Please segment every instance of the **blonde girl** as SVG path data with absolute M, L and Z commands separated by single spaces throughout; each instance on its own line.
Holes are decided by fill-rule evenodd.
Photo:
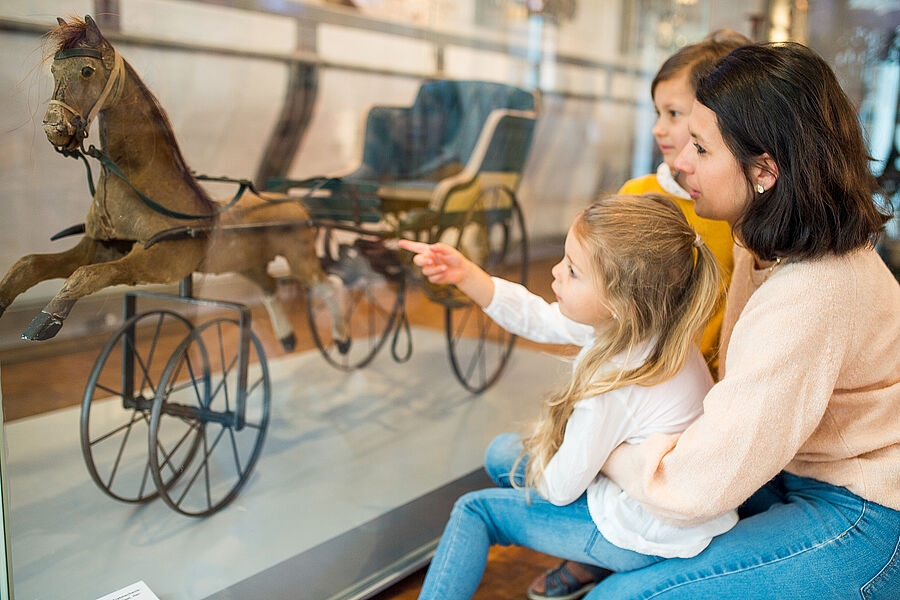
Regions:
M 546 399 L 540 416 L 522 443 L 514 433 L 497 437 L 488 451 L 487 470 L 500 487 L 465 494 L 455 505 L 427 575 L 420 598 L 448 600 L 471 597 L 480 583 L 490 544 L 515 544 L 613 571 L 631 571 L 670 557 L 690 557 L 702 551 L 714 536 L 730 529 L 738 519 L 733 511 L 688 527 L 675 528 L 653 517 L 599 471 L 611 451 L 622 442 L 638 443 L 652 432 L 681 432 L 702 413 L 702 399 L 713 383 L 695 341 L 716 306 L 719 292 L 717 260 L 671 200 L 660 195 L 642 196 L 610 196 L 597 201 L 580 213 L 567 234 L 564 259 L 552 268 L 555 302 L 548 303 L 519 285 L 490 276 L 451 247 L 402 240 L 401 247 L 416 253 L 414 261 L 432 283 L 453 284 L 484 308 L 486 314 L 512 333 L 540 342 L 577 344 L 582 349 L 575 358 L 572 379 Z

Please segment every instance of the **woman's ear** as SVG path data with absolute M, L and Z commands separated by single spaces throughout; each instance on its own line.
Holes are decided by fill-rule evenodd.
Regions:
M 778 166 L 768 153 L 764 153 L 757 158 L 753 174 L 753 184 L 758 190 L 760 186 L 765 191 L 771 189 L 777 181 L 779 176 Z

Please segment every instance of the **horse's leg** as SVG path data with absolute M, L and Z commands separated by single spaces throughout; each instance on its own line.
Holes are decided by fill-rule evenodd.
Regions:
M 296 347 L 296 336 L 290 321 L 281 302 L 277 297 L 277 281 L 267 273 L 265 267 L 250 269 L 239 272 L 243 276 L 257 284 L 263 292 L 263 301 L 268 313 L 274 331 L 286 352 L 290 352 Z
M 343 281 L 336 275 L 326 275 L 321 268 L 313 244 L 298 243 L 295 237 L 293 242 L 289 239 L 281 248 L 281 253 L 286 259 L 293 277 L 310 287 L 312 292 L 323 299 L 332 318 L 332 336 L 340 353 L 345 354 L 350 350 L 351 340 L 349 328 L 349 315 L 345 314 Z
M 55 336 L 77 300 L 85 296 L 110 286 L 119 284 L 132 285 L 143 283 L 169 283 L 177 281 L 194 271 L 204 254 L 204 240 L 162 242 L 144 250 L 143 242 L 135 242 L 130 252 L 118 260 L 80 266 L 68 277 L 62 288 L 26 328 L 22 335 L 25 340 L 45 340 Z
M 94 262 L 100 243 L 92 238 L 83 237 L 76 246 L 66 251 L 58 253 L 26 255 L 17 261 L 0 283 L 0 316 L 17 296 L 41 281 L 56 278 L 68 277 L 80 266 Z

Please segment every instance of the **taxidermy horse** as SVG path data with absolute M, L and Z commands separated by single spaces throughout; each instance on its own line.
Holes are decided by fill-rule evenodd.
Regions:
M 115 284 L 174 283 L 194 272 L 212 273 L 237 272 L 259 285 L 274 328 L 283 345 L 290 350 L 295 340 L 291 326 L 276 296 L 276 282 L 267 272 L 267 264 L 278 255 L 285 257 L 292 275 L 326 300 L 332 318 L 334 338 L 343 350 L 350 344 L 343 312 L 340 278 L 324 274 L 315 251 L 315 231 L 304 208 L 297 202 L 271 202 L 248 191 L 232 207 L 213 202 L 196 182 L 180 153 L 169 121 L 159 103 L 130 66 L 103 36 L 89 15 L 83 21 L 58 19 L 59 25 L 49 35 L 57 47 L 51 69 L 55 82 L 55 91 L 42 123 L 50 143 L 64 154 L 79 155 L 92 120 L 97 116 L 101 149 L 106 156 L 84 227 L 84 238 L 70 250 L 61 253 L 28 255 L 19 260 L 0 283 L 0 314 L 21 293 L 44 279 L 67 278 L 62 288 L 25 330 L 24 339 L 41 340 L 55 336 L 77 299 Z M 187 225 L 206 233 L 196 238 L 165 239 L 147 245 L 156 233 Z M 274 222 L 283 226 L 266 227 Z

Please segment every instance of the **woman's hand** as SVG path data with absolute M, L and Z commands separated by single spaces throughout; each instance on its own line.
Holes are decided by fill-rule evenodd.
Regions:
M 493 297 L 494 286 L 491 277 L 477 265 L 468 259 L 456 249 L 443 243 L 428 244 L 404 239 L 398 241 L 400 247 L 416 254 L 412 261 L 421 268 L 423 273 L 432 284 L 454 284 L 463 292 L 482 307 L 489 305 Z

